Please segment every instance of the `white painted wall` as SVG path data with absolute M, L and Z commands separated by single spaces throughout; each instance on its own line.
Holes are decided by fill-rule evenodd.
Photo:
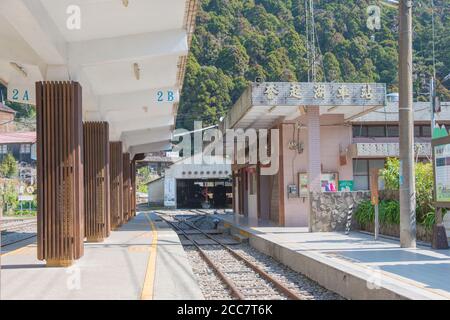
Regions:
M 164 177 L 153 182 L 148 185 L 148 203 L 151 205 L 160 205 L 164 204 L 164 186 L 165 188 Z

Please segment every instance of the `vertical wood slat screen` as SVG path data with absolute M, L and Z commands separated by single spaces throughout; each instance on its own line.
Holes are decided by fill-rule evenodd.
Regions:
M 85 122 L 83 126 L 84 138 L 84 177 L 85 223 L 84 227 L 86 237 L 88 242 L 101 242 L 110 235 L 110 228 L 109 195 L 110 191 L 109 174 L 109 126 L 107 122 Z
M 123 212 L 125 221 L 128 221 L 131 217 L 131 204 L 130 206 L 131 200 L 131 194 L 130 190 L 131 186 L 131 170 L 130 153 L 124 153 L 123 156 Z
M 136 162 L 133 160 L 131 163 L 131 198 L 131 216 L 134 217 L 136 216 Z
M 123 163 L 122 142 L 110 142 L 110 197 L 111 229 L 114 230 L 122 225 L 124 221 L 123 212 Z
M 83 242 L 84 238 L 83 221 L 83 176 L 82 153 L 83 134 L 82 119 L 82 88 L 77 82 L 36 82 L 37 134 L 37 175 L 38 195 L 37 235 L 38 259 L 47 261 L 47 266 L 68 266 L 75 260 L 81 258 L 84 252 Z

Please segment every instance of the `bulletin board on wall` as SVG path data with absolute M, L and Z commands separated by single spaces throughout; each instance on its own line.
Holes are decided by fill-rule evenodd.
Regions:
M 327 172 L 321 174 L 321 192 L 337 192 L 339 184 L 339 174 L 336 172 Z M 308 178 L 308 174 L 305 172 L 299 172 L 298 175 L 299 191 L 300 197 L 307 197 L 309 194 L 308 185 L 309 183 Z
M 450 208 L 450 136 L 445 137 L 432 140 L 433 161 L 434 177 L 434 199 L 436 207 L 441 208 Z

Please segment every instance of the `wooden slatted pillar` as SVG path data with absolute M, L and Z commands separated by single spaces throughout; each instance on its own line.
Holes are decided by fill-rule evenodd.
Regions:
M 110 235 L 110 215 L 109 208 L 110 204 L 109 195 L 110 191 L 109 174 L 109 126 L 107 122 L 87 122 L 83 124 L 84 140 L 84 180 L 85 192 L 84 196 L 85 206 L 85 216 L 84 223 L 85 236 L 88 242 L 101 242 Z
M 131 186 L 131 170 L 130 153 L 124 153 L 123 156 L 123 205 L 124 217 L 125 221 L 128 221 L 131 217 L 131 194 L 130 190 Z
M 36 86 L 37 132 L 37 183 L 38 187 L 37 242 L 37 254 L 39 260 L 46 260 L 48 267 L 68 267 L 76 260 L 82 257 L 84 250 L 83 242 L 84 238 L 83 217 L 83 177 L 82 154 L 83 131 L 82 122 L 82 88 L 77 82 L 37 82 Z
M 136 162 L 134 159 L 131 163 L 131 197 L 130 195 L 131 203 L 131 216 L 134 217 L 136 216 Z
M 110 200 L 111 228 L 112 230 L 116 230 L 118 228 L 122 225 L 124 221 L 123 212 L 123 163 L 122 142 L 110 142 Z

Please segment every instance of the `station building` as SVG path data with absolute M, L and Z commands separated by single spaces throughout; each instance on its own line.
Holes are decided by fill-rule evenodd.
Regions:
M 15 126 L 14 121 L 16 112 L 12 109 L 0 102 L 0 133 L 11 132 L 15 131 Z
M 192 157 L 181 160 L 175 163 L 165 170 L 165 175 L 159 179 L 153 181 L 148 184 L 148 197 L 149 205 L 157 206 L 162 205 L 168 208 L 191 209 L 208 209 L 212 208 L 219 209 L 226 209 L 232 207 L 232 193 L 231 164 L 218 164 L 220 161 L 203 162 L 198 164 L 194 162 Z
M 384 84 L 334 84 L 256 83 L 250 86 L 230 111 L 222 124 L 222 129 L 277 129 L 279 133 L 278 150 L 279 169 L 275 175 L 260 175 L 262 164 L 233 164 L 233 208 L 235 213 L 257 223 L 265 220 L 281 226 L 294 227 L 309 227 L 311 231 L 327 231 L 342 230 L 346 223 L 347 209 L 370 197 L 369 188 L 369 168 L 383 168 L 386 157 L 395 157 L 399 155 L 398 129 L 398 102 L 386 99 Z M 431 119 L 429 103 L 415 103 L 416 160 L 425 161 L 431 157 L 431 142 L 430 127 Z M 444 102 L 442 113 L 436 118 L 439 124 L 450 124 L 450 104 Z

